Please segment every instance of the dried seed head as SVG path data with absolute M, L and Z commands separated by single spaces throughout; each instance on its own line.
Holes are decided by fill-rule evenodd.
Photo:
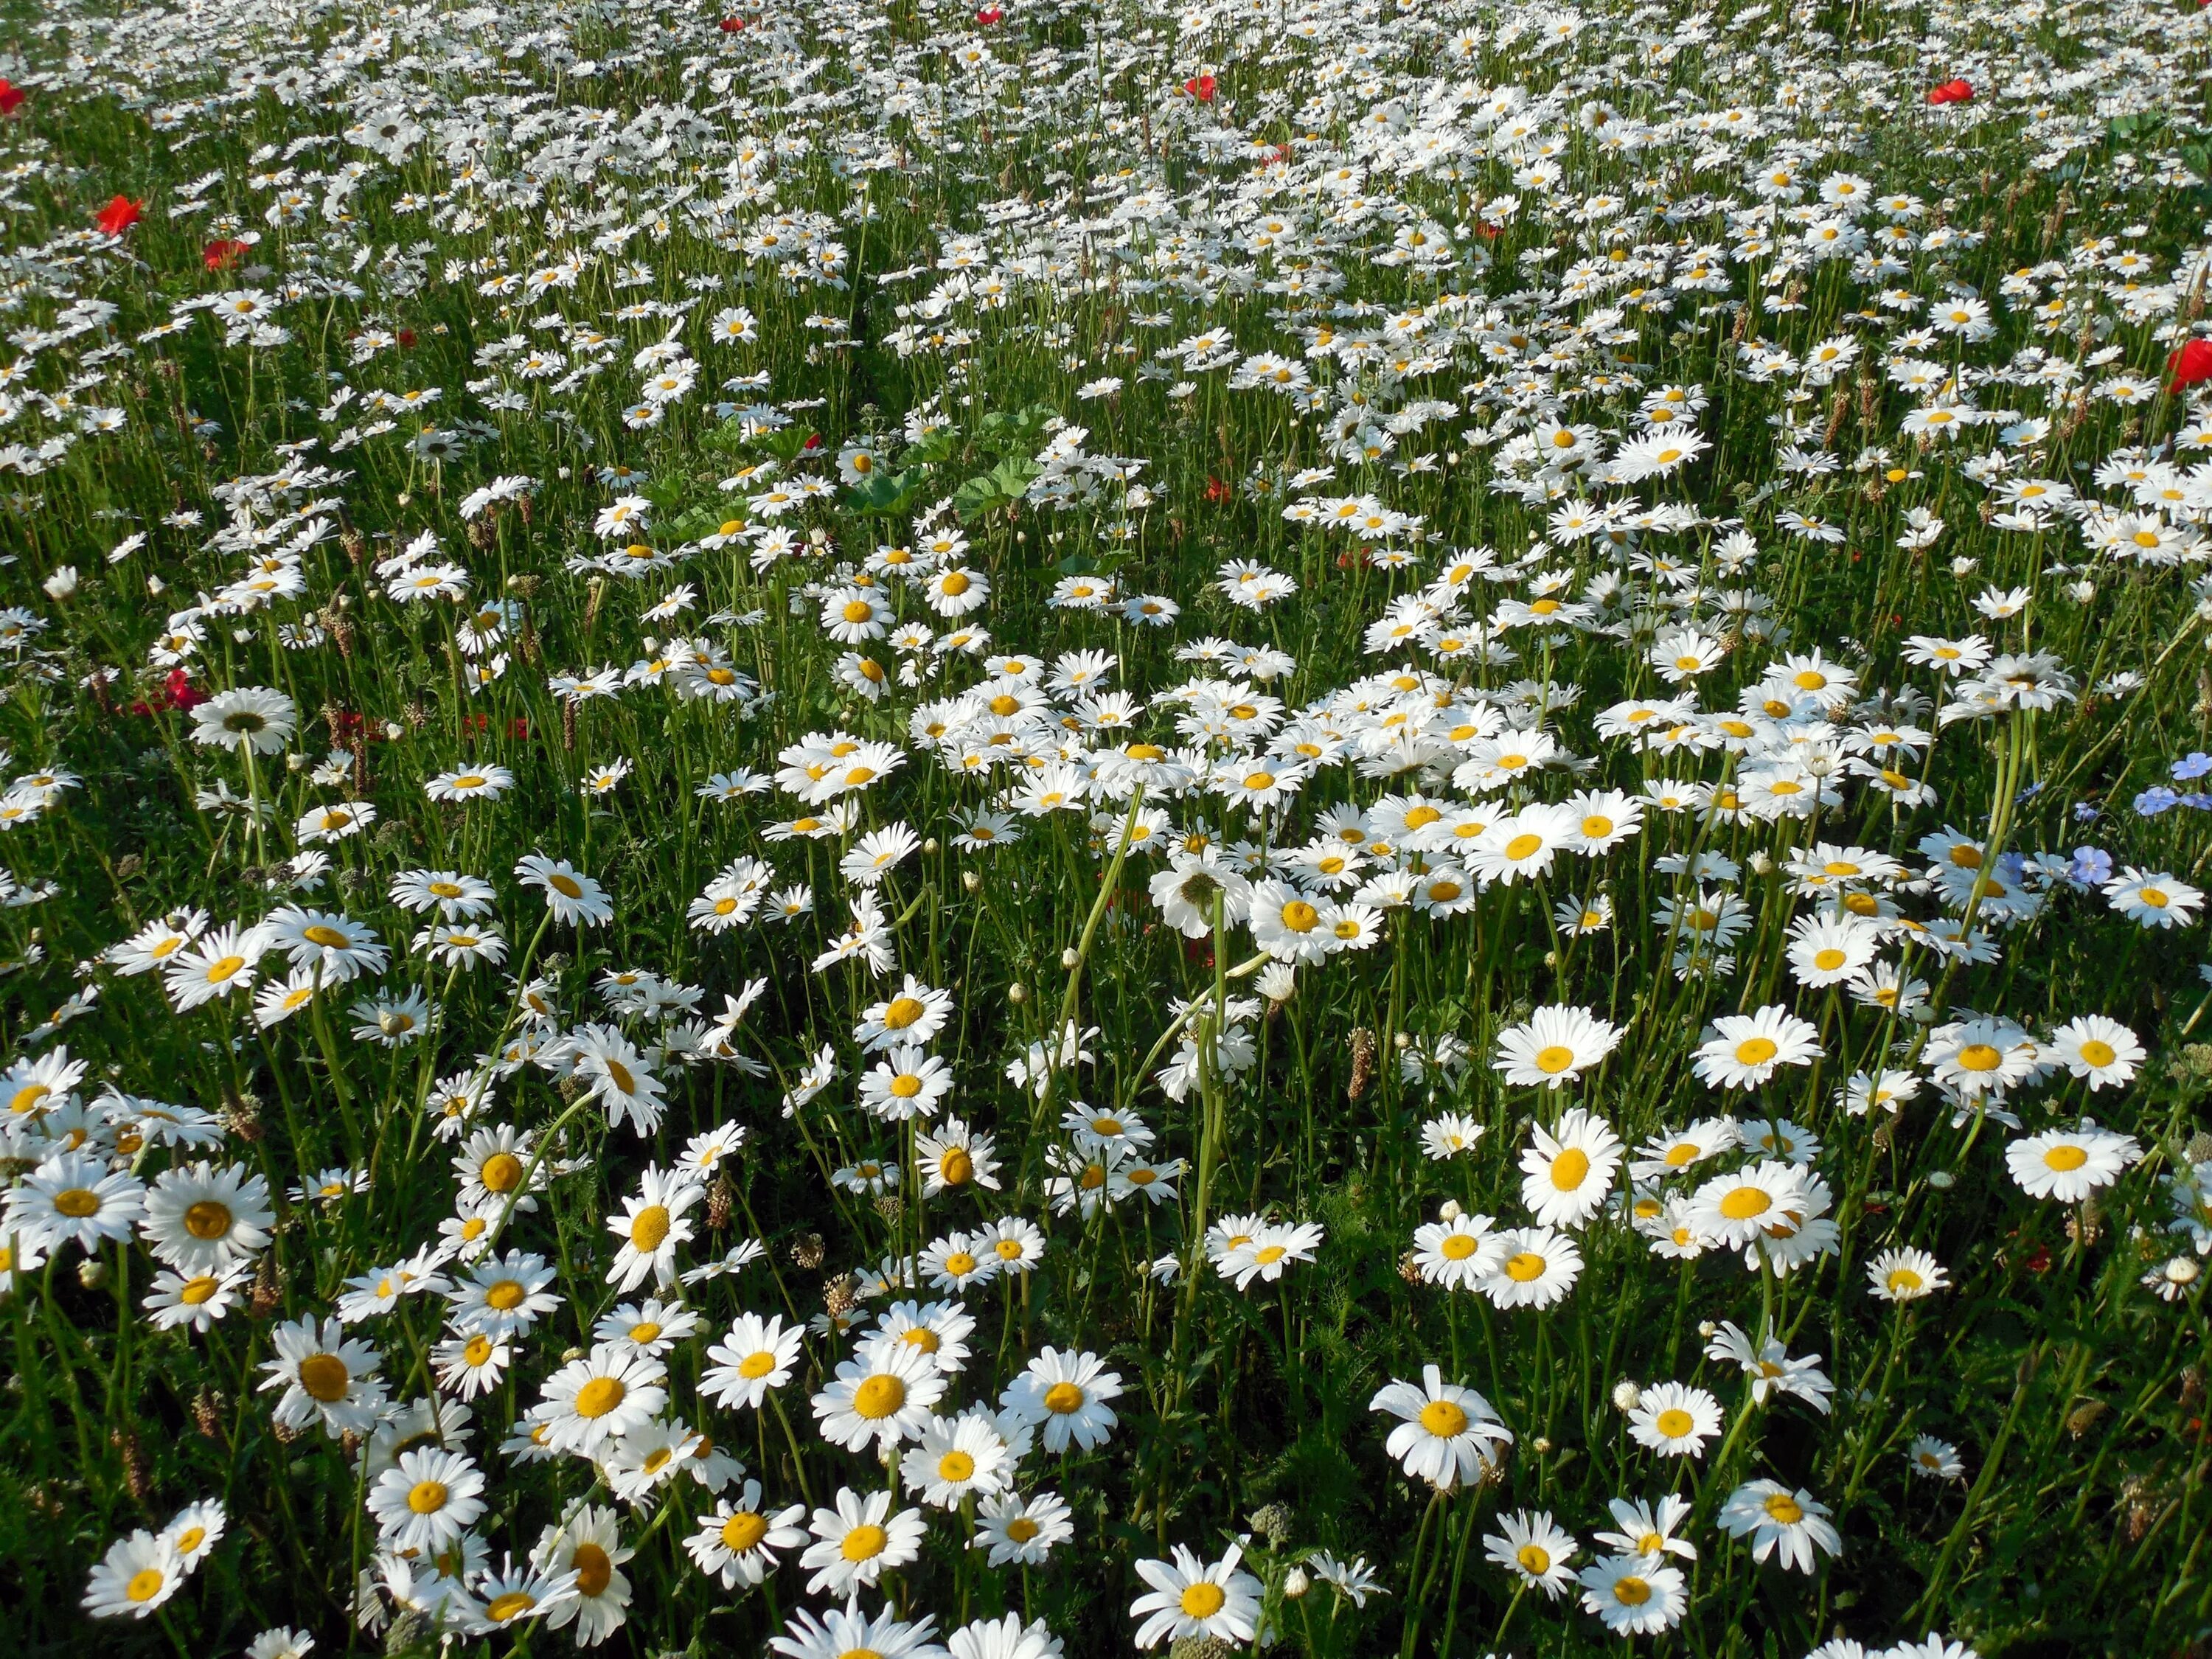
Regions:
M 253 1317 L 264 1320 L 274 1313 L 283 1303 L 283 1291 L 273 1250 L 263 1253 L 258 1262 L 250 1299 L 250 1310 Z
M 1369 1029 L 1361 1026 L 1351 1033 L 1352 1068 L 1346 1092 L 1348 1100 L 1356 1102 L 1364 1096 L 1373 1079 L 1376 1058 L 1376 1043 L 1375 1034 Z
M 803 1269 L 811 1270 L 819 1267 L 826 1257 L 826 1245 L 822 1235 L 809 1232 L 795 1241 L 791 1248 L 791 1257 L 795 1265 Z

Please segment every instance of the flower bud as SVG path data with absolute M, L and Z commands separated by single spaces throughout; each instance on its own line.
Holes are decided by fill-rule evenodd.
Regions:
M 94 1257 L 89 1257 L 80 1262 L 77 1271 L 77 1279 L 82 1287 L 90 1291 L 98 1291 L 106 1285 L 110 1277 L 110 1267 L 105 1261 Z
M 1463 1212 L 1462 1206 L 1456 1200 L 1446 1199 L 1440 1206 L 1438 1212 L 1439 1219 L 1447 1224 L 1456 1220 Z
M 1080 955 L 1075 948 L 1071 946 L 1064 949 L 1060 957 L 1060 965 L 1064 969 L 1072 970 L 1077 967 L 1081 960 Z
M 1027 988 L 1023 983 L 1016 982 L 1009 987 L 1006 995 L 1009 1001 L 1017 1006 L 1025 1003 L 1029 995 Z
M 1310 1578 L 1302 1568 L 1293 1567 L 1285 1575 L 1282 1583 L 1282 1593 L 1286 1599 L 1295 1600 L 1304 1597 L 1310 1589 Z
M 980 874 L 975 870 L 970 869 L 961 872 L 961 881 L 963 890 L 971 894 L 976 892 L 981 884 Z
M 1632 1412 L 1641 1402 L 1642 1395 L 1640 1386 L 1632 1379 L 1624 1378 L 1614 1385 L 1611 1397 L 1616 1409 L 1624 1413 Z

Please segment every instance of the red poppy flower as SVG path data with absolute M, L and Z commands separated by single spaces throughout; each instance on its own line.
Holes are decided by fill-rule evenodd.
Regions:
M 1233 494 L 1232 486 L 1221 479 L 1209 476 L 1206 489 L 1206 496 L 1208 501 L 1216 504 L 1229 501 Z
M 1003 9 L 994 6 L 978 9 L 975 15 L 977 24 L 987 27 L 996 25 L 1004 19 Z
M 132 200 L 118 193 L 96 216 L 95 222 L 102 232 L 111 236 L 118 236 L 139 221 L 142 216 L 143 202 Z
M 720 20 L 718 27 L 722 32 L 733 33 L 744 30 L 747 26 L 746 19 L 732 16 L 725 16 Z
M 204 251 L 204 264 L 210 271 L 226 270 L 237 264 L 248 250 L 248 245 L 242 241 L 232 239 L 216 239 L 208 244 Z
M 2170 356 L 2167 367 L 2170 378 L 2169 391 L 2177 392 L 2185 388 L 2212 379 L 2212 340 L 2193 337 Z
M 172 670 L 167 678 L 164 688 L 169 707 L 181 711 L 187 711 L 209 699 L 192 686 L 186 671 L 181 667 Z
M 26 100 L 27 94 L 24 90 L 15 86 L 4 77 L 0 77 L 0 116 L 12 115 Z
M 1971 102 L 1975 95 L 1974 88 L 1966 80 L 1955 78 L 1932 88 L 1927 95 L 1927 102 L 1932 106 Z
M 1212 102 L 1215 98 L 1217 84 L 1215 77 L 1210 74 L 1198 76 L 1183 82 L 1183 91 L 1199 102 Z

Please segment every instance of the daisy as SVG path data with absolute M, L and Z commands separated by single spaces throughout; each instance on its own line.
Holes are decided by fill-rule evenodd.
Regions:
M 167 1268 L 156 1274 L 150 1291 L 142 1304 L 155 1329 L 170 1329 L 187 1325 L 196 1332 L 204 1333 L 232 1310 L 250 1278 L 250 1271 L 242 1265 L 217 1272 L 186 1275 Z
M 1546 1226 L 1499 1233 L 1496 1243 L 1501 1256 L 1498 1270 L 1483 1279 L 1481 1288 L 1495 1305 L 1504 1309 L 1551 1306 L 1562 1300 L 1571 1289 L 1583 1267 L 1583 1258 L 1572 1241 Z
M 1048 1345 L 1001 1393 L 1000 1407 L 1018 1420 L 1042 1427 L 1045 1449 L 1054 1454 L 1065 1452 L 1072 1443 L 1086 1452 L 1107 1441 L 1118 1419 L 1107 1402 L 1125 1392 L 1119 1375 L 1106 1369 L 1100 1357 L 1091 1352 L 1062 1352 Z
M 972 1186 L 996 1190 L 1000 1187 L 993 1136 L 975 1132 L 960 1118 L 949 1118 L 930 1132 L 916 1134 L 916 1158 L 923 1175 L 925 1196 L 936 1197 L 945 1192 Z
M 706 1357 L 713 1362 L 700 1378 L 701 1396 L 731 1408 L 759 1408 L 771 1389 L 782 1388 L 793 1376 L 803 1341 L 803 1331 L 797 1328 L 785 1329 L 781 1315 L 764 1320 L 750 1313 L 739 1316 L 723 1340 L 709 1347 Z
M 1532 1125 L 1530 1146 L 1521 1157 L 1522 1200 L 1544 1227 L 1573 1227 L 1586 1221 L 1601 1209 L 1623 1158 L 1623 1144 L 1605 1121 L 1581 1108 L 1572 1108 L 1564 1115 L 1553 1133 Z
M 957 1509 L 970 1495 L 988 1495 L 1003 1489 L 1012 1479 L 1012 1462 L 1008 1446 L 985 1412 L 975 1408 L 954 1419 L 935 1418 L 902 1456 L 901 1476 L 907 1491 L 933 1508 Z
M 1271 1223 L 1261 1226 L 1246 1243 L 1216 1261 L 1217 1270 L 1223 1278 L 1233 1279 L 1238 1291 L 1246 1290 L 1255 1277 L 1275 1282 L 1291 1261 L 1313 1261 L 1313 1252 L 1325 1237 L 1323 1226 L 1314 1222 L 1286 1225 Z
M 1714 1022 L 1713 1033 L 1695 1052 L 1693 1071 L 1707 1084 L 1725 1088 L 1754 1088 L 1765 1083 L 1778 1066 L 1807 1066 L 1822 1054 L 1816 1029 L 1778 1006 L 1769 1005 L 1751 1016 L 1725 1015 Z
M 2057 1028 L 2048 1044 L 2050 1053 L 2075 1077 L 2084 1079 L 2092 1093 L 2107 1086 L 2122 1086 L 2132 1079 L 2148 1053 L 2130 1029 L 2103 1016 L 2092 1014 L 2077 1018 Z
M 1909 1248 L 1884 1250 L 1868 1267 L 1870 1293 L 1886 1302 L 1900 1303 L 1919 1299 L 1949 1286 L 1948 1276 L 1932 1255 L 1922 1249 Z
M 2142 927 L 2163 929 L 2191 925 L 2203 902 L 2203 891 L 2162 872 L 2148 872 L 2127 865 L 2120 875 L 2104 883 L 2103 890 L 2111 908 Z
M 222 1503 L 211 1498 L 188 1505 L 178 1513 L 162 1530 L 160 1537 L 173 1549 L 186 1571 L 196 1570 L 227 1531 L 227 1516 Z
M 811 1401 L 824 1438 L 849 1450 L 862 1450 L 872 1442 L 886 1450 L 904 1439 L 916 1437 L 927 1425 L 948 1384 L 930 1355 L 906 1343 L 876 1341 L 866 1344 L 856 1356 L 840 1363 L 833 1378 Z
M 448 1294 L 452 1327 L 463 1333 L 480 1333 L 497 1341 L 528 1333 L 539 1318 L 558 1308 L 564 1298 L 549 1287 L 558 1275 L 556 1268 L 535 1254 L 514 1251 L 504 1256 L 489 1256 L 477 1263 Z
M 1674 1534 L 1692 1513 L 1692 1503 L 1679 1495 L 1670 1494 L 1660 1499 L 1656 1512 L 1652 1505 L 1644 1501 L 1609 1500 L 1608 1508 L 1620 1532 L 1595 1534 L 1597 1540 L 1627 1556 L 1652 1556 L 1672 1555 L 1692 1561 L 1698 1559 L 1696 1547 Z
M 976 1534 L 971 1547 L 987 1550 L 988 1564 L 994 1567 L 1017 1564 L 1025 1566 L 1042 1565 L 1055 1547 L 1073 1536 L 1073 1512 L 1056 1493 L 1046 1490 L 1025 1498 L 1012 1492 L 984 1497 L 978 1506 Z
M 1413 1259 L 1425 1281 L 1454 1290 L 1474 1288 L 1481 1279 L 1499 1270 L 1503 1258 L 1492 1218 L 1461 1212 L 1445 1221 L 1424 1224 L 1413 1233 Z
M 1804 1214 L 1808 1191 L 1805 1176 L 1795 1166 L 1764 1159 L 1757 1164 L 1704 1182 L 1692 1197 L 1689 1213 L 1692 1226 L 1704 1243 L 1717 1248 L 1733 1249 L 1746 1247 L 1765 1236 L 1781 1218 Z
M 1386 1413 L 1401 1419 L 1385 1443 L 1388 1454 L 1400 1460 L 1407 1474 L 1443 1491 L 1480 1480 L 1498 1467 L 1501 1449 L 1514 1440 L 1484 1397 L 1472 1389 L 1443 1382 L 1438 1365 L 1425 1365 L 1420 1385 L 1394 1378 L 1370 1400 L 1370 1411 Z
M 674 1282 L 677 1273 L 674 1249 L 694 1237 L 693 1227 L 685 1212 L 705 1196 L 705 1188 L 686 1170 L 666 1170 L 649 1165 L 641 1178 L 639 1194 L 623 1198 L 624 1214 L 608 1217 L 606 1225 L 623 1243 L 608 1270 L 609 1282 L 626 1292 L 650 1277 L 663 1288 Z
M 932 1115 L 953 1086 L 952 1071 L 947 1062 L 915 1045 L 904 1044 L 892 1049 L 887 1058 L 879 1061 L 860 1079 L 860 1103 L 880 1118 L 894 1122 Z
M 153 1533 L 140 1529 L 112 1545 L 100 1562 L 92 1569 L 82 1604 L 94 1617 L 145 1619 L 173 1595 L 186 1577 L 186 1569 L 173 1546 Z
M 1954 1445 L 1925 1434 L 1915 1437 L 1906 1450 L 1907 1462 L 1911 1473 L 1919 1477 L 1949 1480 L 1963 1479 L 1966 1468 Z
M 860 1587 L 874 1588 L 884 1571 L 917 1559 L 926 1527 L 920 1510 L 891 1510 L 892 1494 L 880 1490 L 864 1497 L 842 1487 L 835 1498 L 836 1507 L 815 1509 L 809 1527 L 817 1541 L 802 1554 L 800 1565 L 816 1570 L 807 1586 L 807 1593 L 850 1596 Z
M 1540 1589 L 1548 1600 L 1557 1600 L 1575 1581 L 1567 1564 L 1579 1548 L 1573 1536 L 1557 1526 L 1549 1513 L 1520 1510 L 1499 1516 L 1500 1533 L 1485 1534 L 1483 1540 L 1487 1559 L 1519 1577 L 1524 1586 Z
M 1668 1382 L 1644 1390 L 1629 1418 L 1631 1435 L 1638 1443 L 1666 1456 L 1702 1456 L 1706 1442 L 1720 1432 L 1723 1415 L 1717 1400 L 1705 1389 Z
M 1472 1150 L 1486 1129 L 1469 1114 L 1445 1113 L 1423 1122 L 1422 1139 L 1425 1154 L 1432 1160 L 1441 1161 Z
M 950 992 L 927 987 L 908 974 L 899 992 L 867 1007 L 853 1034 L 866 1052 L 878 1052 L 901 1044 L 921 1045 L 931 1042 L 944 1027 L 954 1010 Z
M 1782 1566 L 1811 1573 L 1815 1568 L 1815 1550 L 1834 1556 L 1841 1553 L 1842 1539 L 1826 1517 L 1831 1513 L 1808 1493 L 1770 1480 L 1759 1480 L 1738 1487 L 1723 1504 L 1717 1518 L 1721 1527 L 1733 1537 L 1751 1539 L 1753 1560 L 1761 1563 L 1778 1553 Z
M 1603 1060 L 1618 1046 L 1623 1030 L 1582 1008 L 1568 1005 L 1549 1005 L 1537 1008 L 1528 1021 L 1505 1028 L 1498 1035 L 1498 1058 L 1492 1063 L 1508 1085 L 1561 1088 Z
M 657 1297 L 649 1297 L 641 1304 L 622 1304 L 600 1318 L 592 1328 L 594 1340 L 623 1343 L 641 1352 L 658 1357 L 665 1356 L 675 1345 L 696 1333 L 702 1323 L 699 1316 L 679 1301 L 665 1303 Z
M 2006 1149 L 2006 1162 L 2014 1179 L 2031 1197 L 2052 1199 L 2069 1204 L 2084 1201 L 2095 1191 L 2115 1182 L 2122 1172 L 2142 1156 L 2140 1146 L 2132 1137 L 2100 1128 L 2086 1118 L 2075 1130 L 2055 1129 L 2014 1140 Z
M 7 1193 L 5 1231 L 21 1234 L 44 1251 L 73 1242 L 88 1254 L 96 1254 L 104 1241 L 127 1241 L 143 1211 L 143 1188 L 128 1171 L 110 1172 L 104 1159 L 70 1149 L 47 1158 Z
M 776 1554 L 805 1544 L 808 1533 L 799 1524 L 806 1517 L 804 1505 L 793 1505 L 777 1511 L 763 1507 L 761 1484 L 748 1479 L 735 1500 L 723 1498 L 702 1518 L 698 1530 L 685 1540 L 685 1548 L 702 1571 L 719 1578 L 724 1589 L 758 1586 L 777 1564 Z
M 265 1178 L 239 1165 L 216 1166 L 203 1162 L 164 1171 L 146 1194 L 143 1230 L 155 1256 L 186 1273 L 212 1272 L 252 1258 L 267 1247 L 275 1218 Z
M 1582 1605 L 1585 1610 L 1601 1619 L 1610 1633 L 1623 1635 L 1654 1634 L 1670 1629 L 1682 1618 L 1687 1601 L 1685 1576 L 1679 1569 L 1666 1564 L 1663 1557 L 1610 1557 L 1582 1570 L 1576 1577 L 1583 1589 Z
M 403 1552 L 434 1553 L 452 1543 L 484 1512 L 484 1477 L 465 1455 L 434 1448 L 402 1452 L 395 1467 L 385 1470 L 368 1493 L 368 1508 L 386 1547 Z
M 842 1610 L 831 1610 L 824 1620 L 803 1608 L 798 1611 L 781 1634 L 769 1638 L 769 1649 L 787 1659 L 855 1659 L 855 1656 L 873 1656 L 873 1659 L 940 1659 L 945 1651 L 932 1638 L 935 1622 L 930 1616 L 911 1624 L 898 1619 L 896 1608 L 888 1606 L 872 1619 L 861 1613 L 855 1603 Z
M 547 1378 L 541 1389 L 541 1407 L 544 1414 L 544 1443 L 551 1449 L 595 1457 L 651 1422 L 666 1402 L 666 1368 L 659 1359 L 612 1344 L 599 1344 L 585 1357 L 566 1364 Z
M 631 1596 L 631 1582 L 620 1569 L 635 1553 L 621 1543 L 618 1516 L 613 1509 L 586 1504 L 579 1506 L 563 1522 L 546 1527 L 531 1556 L 532 1564 L 550 1577 L 573 1576 L 574 1594 L 545 1620 L 549 1630 L 575 1626 L 575 1639 L 580 1645 L 596 1646 L 625 1623 Z
M 1259 1632 L 1263 1587 L 1259 1578 L 1240 1570 L 1241 1546 L 1232 1543 L 1220 1562 L 1207 1565 L 1184 1545 L 1174 1546 L 1171 1560 L 1141 1560 L 1135 1564 L 1136 1572 L 1152 1589 L 1132 1604 L 1131 1617 L 1140 1621 L 1134 1638 L 1139 1648 L 1154 1648 L 1164 1642 L 1210 1639 L 1237 1648 L 1254 1642 Z
M 338 1320 L 327 1318 L 320 1325 L 311 1316 L 272 1326 L 270 1335 L 277 1357 L 261 1365 L 267 1376 L 259 1390 L 283 1389 L 272 1415 L 277 1424 L 297 1430 L 319 1420 L 330 1439 L 370 1431 L 387 1399 L 383 1382 L 376 1375 L 381 1362 L 378 1351 L 368 1344 L 347 1340 Z
M 946 1649 L 951 1659 L 1059 1659 L 1065 1650 L 1062 1643 L 1042 1619 L 1024 1625 L 1021 1615 L 1009 1612 L 997 1620 L 979 1619 L 949 1634 Z

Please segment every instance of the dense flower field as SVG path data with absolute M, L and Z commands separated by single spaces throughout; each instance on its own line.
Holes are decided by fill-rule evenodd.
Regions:
M 12 1654 L 770 1653 L 793 1659 L 1654 1653 L 1772 1659 L 2203 1654 L 2212 1634 L 2204 1263 L 2212 1249 L 2212 986 L 2203 931 L 2212 795 L 2211 16 L 2186 0 L 1506 6 L 1483 0 L 813 3 L 46 3 L 11 8 L 0 89 L 0 1587 Z

